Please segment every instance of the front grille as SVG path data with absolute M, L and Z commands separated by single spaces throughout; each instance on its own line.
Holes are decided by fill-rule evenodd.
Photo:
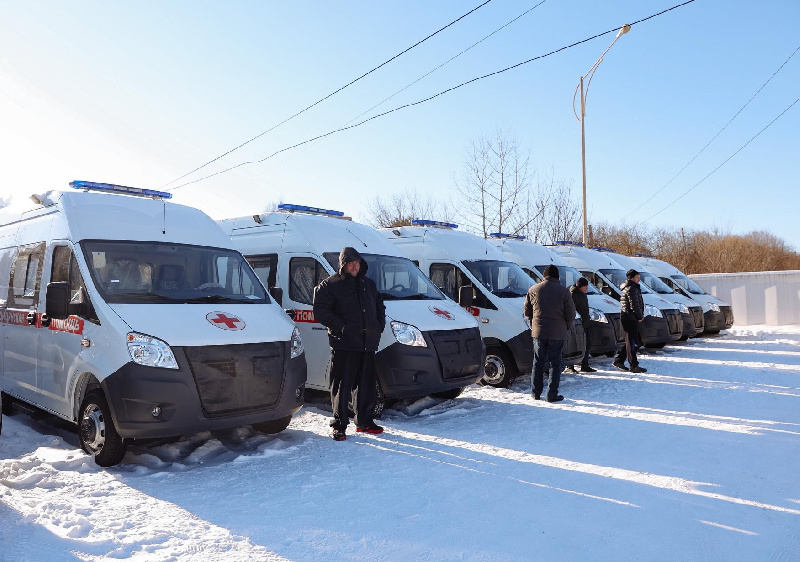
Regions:
M 453 330 L 431 331 L 427 333 L 437 353 L 442 370 L 442 376 L 444 380 L 458 379 L 477 375 L 481 368 L 483 349 L 479 328 L 467 328 L 465 329 Z
M 624 343 L 625 337 L 624 331 L 622 327 L 620 314 L 616 313 L 605 313 L 606 316 L 611 323 L 615 334 L 615 339 L 616 343 Z
M 732 307 L 728 306 L 720 306 L 720 310 L 724 316 L 726 326 L 732 326 L 734 322 Z
M 265 342 L 267 343 L 215 346 L 183 347 L 184 352 L 195 380 L 202 407 L 207 416 L 214 417 L 270 408 L 278 402 L 282 392 L 288 342 Z
M 702 330 L 704 327 L 704 317 L 703 312 L 701 307 L 689 307 L 694 321 L 694 325 L 697 330 Z
M 680 312 L 676 311 L 664 311 L 664 316 L 667 322 L 670 335 L 681 335 L 683 330 L 683 325 L 681 316 Z
M 576 322 L 570 330 L 568 331 L 562 352 L 562 356 L 564 360 L 576 360 L 584 356 L 585 350 L 585 332 L 581 324 Z

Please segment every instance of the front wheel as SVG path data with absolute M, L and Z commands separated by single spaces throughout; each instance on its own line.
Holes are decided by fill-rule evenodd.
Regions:
M 289 415 L 286 417 L 268 421 L 256 423 L 252 423 L 252 427 L 256 430 L 268 434 L 275 434 L 283 432 L 289 425 L 293 416 Z
M 432 393 L 431 396 L 436 398 L 447 399 L 454 399 L 459 397 L 462 393 L 464 389 L 463 387 L 453 389 L 449 390 L 440 392 Z
M 646 349 L 647 348 L 654 349 L 660 349 L 665 347 L 666 346 L 666 342 L 661 342 L 657 343 L 645 344 Z
M 10 396 L 4 393 L 0 393 L 1 398 L 0 401 L 2 405 L 1 408 L 2 414 L 7 416 L 12 414 L 12 401 Z
M 491 386 L 498 388 L 505 388 L 509 386 L 517 373 L 516 367 L 510 354 L 504 349 L 500 347 L 490 347 L 487 351 L 486 355 L 484 375 L 481 380 L 481 384 Z
M 109 467 L 118 464 L 124 456 L 126 451 L 126 445 L 116 430 L 107 401 L 102 391 L 94 390 L 86 395 L 80 408 L 78 433 L 81 447 L 86 453 L 94 457 L 96 464 L 103 467 Z

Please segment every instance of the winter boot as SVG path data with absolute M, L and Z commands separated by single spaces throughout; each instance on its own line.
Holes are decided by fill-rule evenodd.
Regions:
M 619 361 L 614 361 L 612 364 L 613 366 L 625 371 L 626 371 L 630 370 L 628 368 L 623 362 Z
M 332 438 L 336 441 L 342 441 L 346 440 L 346 434 L 344 430 L 336 429 L 334 429 L 331 435 Z
M 580 372 L 585 373 L 592 373 L 597 372 L 597 370 L 587 365 L 588 366 L 582 366 L 580 370 Z
M 383 427 L 377 425 L 373 423 L 365 426 L 356 427 L 356 431 L 359 433 L 380 434 L 384 431 Z
M 555 402 L 559 402 L 564 400 L 564 396 L 560 395 L 558 395 L 552 398 L 550 397 L 547 398 L 547 402 L 553 403 Z
M 647 369 L 636 365 L 637 366 L 633 366 L 630 370 L 630 372 L 635 373 L 642 373 L 647 372 Z

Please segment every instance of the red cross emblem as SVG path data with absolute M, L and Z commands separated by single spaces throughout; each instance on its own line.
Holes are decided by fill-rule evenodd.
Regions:
M 447 320 L 453 320 L 455 319 L 452 313 L 448 311 L 434 306 L 430 306 L 429 309 L 430 311 L 438 316 Z
M 246 324 L 244 321 L 236 316 L 220 312 L 211 312 L 205 317 L 212 325 L 221 329 L 237 331 L 245 328 Z

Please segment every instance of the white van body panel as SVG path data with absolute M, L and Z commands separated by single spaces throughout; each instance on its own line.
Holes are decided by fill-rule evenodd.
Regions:
M 667 262 L 655 258 L 635 257 L 633 259 L 647 268 L 651 272 L 660 277 L 667 277 L 672 278 L 675 276 L 682 276 L 686 274 Z M 714 303 L 720 306 L 729 306 L 729 304 L 709 294 L 705 293 L 700 295 L 692 294 L 691 299 L 697 302 L 703 307 L 703 311 L 706 312 L 710 311 L 709 303 Z
M 643 264 L 630 257 L 615 253 L 610 255 L 623 269 L 627 270 L 629 269 L 644 270 L 652 272 L 649 268 L 643 267 Z M 682 304 L 688 307 L 698 305 L 695 301 L 675 292 L 668 294 L 655 293 L 661 298 L 676 305 L 678 304 Z

